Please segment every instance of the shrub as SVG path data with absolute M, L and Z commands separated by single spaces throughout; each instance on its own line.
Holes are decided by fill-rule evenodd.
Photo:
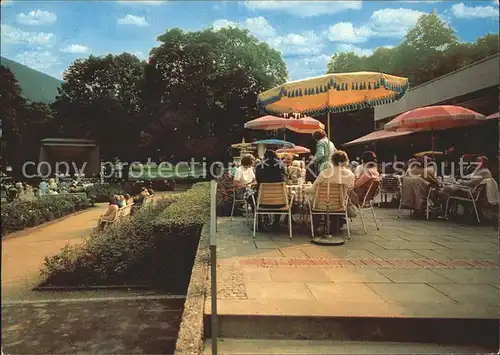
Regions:
M 123 194 L 125 193 L 122 187 L 117 183 L 98 183 L 86 188 L 87 193 L 92 200 L 96 202 L 109 202 L 110 197 L 116 194 Z
M 42 274 L 46 279 L 46 284 L 67 285 L 79 286 L 84 285 L 159 284 L 164 285 L 167 281 L 177 280 L 171 283 L 182 289 L 186 288 L 189 280 L 184 270 L 191 267 L 198 239 L 202 225 L 207 221 L 209 213 L 209 190 L 207 184 L 198 184 L 183 194 L 168 196 L 154 204 L 146 206 L 130 217 L 113 224 L 100 234 L 91 236 L 82 246 L 64 248 L 58 255 L 46 259 Z
M 77 211 L 85 209 L 91 206 L 90 200 L 82 196 L 67 195 L 63 195 L 43 196 L 37 199 L 28 201 L 18 200 L 8 203 L 2 204 L 1 215 L 2 236 L 26 228 L 36 226 L 54 219 L 59 218 Z
M 228 216 L 230 215 L 233 199 L 234 186 L 233 183 L 233 178 L 229 173 L 225 173 L 221 178 L 217 180 L 218 185 L 217 192 L 217 211 L 219 216 Z M 235 215 L 241 212 L 239 209 L 235 209 Z

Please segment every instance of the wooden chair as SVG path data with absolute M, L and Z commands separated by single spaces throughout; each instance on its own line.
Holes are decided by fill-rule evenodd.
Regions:
M 288 215 L 289 231 L 289 238 L 292 239 L 292 207 L 294 194 L 289 201 L 285 182 L 279 182 L 277 183 L 260 183 L 259 188 L 257 202 L 254 214 L 254 221 L 253 236 L 255 239 L 256 233 L 258 215 Z
M 348 239 L 350 239 L 350 221 L 347 214 L 348 193 L 349 189 L 347 185 L 341 184 L 331 183 L 328 181 L 319 185 L 316 189 L 314 199 L 311 204 L 310 199 L 307 199 L 310 215 L 311 236 L 314 237 L 314 228 L 313 215 L 322 215 L 327 214 L 331 215 L 344 216 L 346 219 L 348 235 Z
M 371 182 L 369 187 L 364 197 L 362 202 L 358 205 L 356 205 L 359 211 L 360 217 L 363 227 L 365 234 L 367 234 L 367 231 L 363 215 L 363 210 L 371 210 L 377 229 L 380 230 L 380 225 L 375 213 L 374 206 L 374 198 L 378 195 L 380 186 L 380 181 L 375 180 Z

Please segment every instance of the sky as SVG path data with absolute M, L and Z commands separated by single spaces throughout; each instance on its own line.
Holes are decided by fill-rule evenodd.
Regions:
M 2 0 L 1 11 L 1 55 L 60 79 L 65 69 L 76 59 L 93 55 L 118 54 L 124 52 L 133 53 L 142 59 L 147 59 L 150 50 L 160 43 L 155 39 L 167 30 L 177 27 L 187 31 L 233 26 L 247 29 L 255 36 L 281 52 L 288 68 L 291 81 L 325 73 L 328 61 L 335 52 L 353 51 L 361 55 L 369 55 L 378 47 L 396 45 L 402 41 L 406 33 L 416 22 L 420 15 L 436 10 L 444 21 L 455 28 L 461 41 L 470 42 L 487 33 L 498 33 L 499 0 L 475 1 L 433 1 L 429 0 L 393 1 L 174 1 L 52 1 Z

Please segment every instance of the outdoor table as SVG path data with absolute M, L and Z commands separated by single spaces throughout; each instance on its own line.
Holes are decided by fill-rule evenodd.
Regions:
M 310 188 L 311 184 L 304 184 L 287 185 L 287 190 L 289 198 L 291 198 L 292 194 L 294 194 L 294 204 L 296 204 L 300 206 L 303 206 L 305 202 L 305 196 L 304 189 L 309 186 Z

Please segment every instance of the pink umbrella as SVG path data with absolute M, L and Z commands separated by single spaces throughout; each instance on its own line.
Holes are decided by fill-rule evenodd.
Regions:
M 286 123 L 288 120 L 284 118 L 268 115 L 246 122 L 243 127 L 248 129 L 267 130 L 271 130 L 282 129 L 286 127 Z
M 320 121 L 310 117 L 303 117 L 301 118 L 292 118 L 287 120 L 286 124 L 286 128 L 298 133 L 312 133 L 317 130 L 326 128 Z
M 277 150 L 276 153 L 293 154 L 308 154 L 310 153 L 310 149 L 307 148 L 302 146 L 295 146 L 292 148 L 282 148 Z
M 475 124 L 485 120 L 484 115 L 463 107 L 450 105 L 443 105 L 439 106 L 428 106 L 408 111 L 398 116 L 386 124 L 383 129 L 390 131 L 403 130 L 408 130 L 412 131 L 419 130 L 426 130 L 432 132 L 432 151 L 434 151 L 434 138 L 433 131 L 453 128 L 467 126 Z
M 472 125 L 484 120 L 484 116 L 476 112 L 466 108 L 458 106 L 446 105 L 440 106 L 431 106 L 414 109 L 406 112 L 398 116 L 384 126 L 384 129 L 389 131 L 402 130 L 414 130 L 418 129 L 429 130 L 439 130 Z
M 498 112 L 493 114 L 492 114 L 486 117 L 486 119 L 499 119 L 500 117 L 500 112 Z

